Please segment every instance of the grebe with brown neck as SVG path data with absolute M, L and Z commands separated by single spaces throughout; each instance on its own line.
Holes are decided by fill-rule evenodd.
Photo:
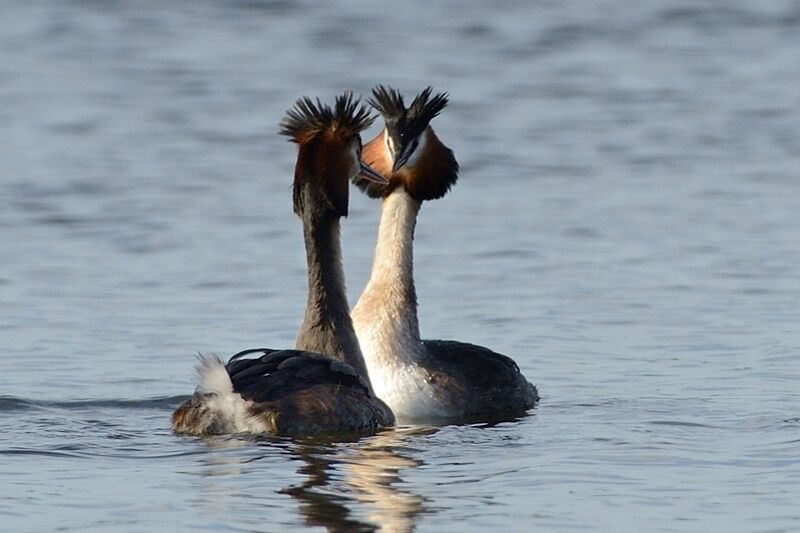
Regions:
M 407 107 L 398 91 L 380 85 L 374 91 L 370 103 L 384 116 L 385 128 L 364 147 L 363 158 L 379 172 L 389 177 L 389 184 L 376 184 L 357 177 L 356 184 L 370 196 L 382 199 L 381 218 L 373 266 L 369 280 L 351 314 L 376 394 L 388 404 L 399 419 L 406 421 L 444 420 L 469 421 L 497 419 L 522 415 L 538 401 L 538 390 L 525 379 L 512 359 L 481 346 L 451 340 L 421 340 L 417 312 L 417 300 L 413 274 L 413 240 L 417 217 L 423 202 L 443 197 L 457 180 L 459 168 L 453 153 L 435 134 L 429 123 L 447 106 L 447 94 L 431 96 L 432 90 L 429 86 Z
M 339 220 L 348 213 L 349 181 L 356 177 L 387 185 L 387 180 L 361 161 L 361 131 L 373 122 L 366 108 L 346 93 L 336 99 L 334 108 L 306 98 L 297 101 L 281 123 L 281 133 L 299 145 L 293 189 L 294 211 L 302 221 L 308 268 L 308 295 L 305 314 L 294 349 L 280 350 L 258 348 L 237 353 L 224 365 L 215 357 L 201 358 L 198 367 L 199 384 L 195 394 L 172 414 L 172 427 L 177 433 L 199 435 L 249 432 L 294 436 L 337 433 L 369 432 L 394 424 L 394 416 L 386 404 L 374 395 L 349 314 L 341 261 Z

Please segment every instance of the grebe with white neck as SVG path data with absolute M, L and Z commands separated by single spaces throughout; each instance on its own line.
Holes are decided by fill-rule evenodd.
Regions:
M 423 201 L 436 199 L 445 195 L 458 178 L 459 167 L 452 151 L 441 142 L 428 123 L 447 105 L 447 94 L 432 95 L 430 86 L 419 94 L 408 108 L 397 90 L 378 86 L 369 102 L 384 116 L 385 128 L 364 147 L 363 158 L 379 172 L 390 177 L 388 185 L 371 183 L 357 177 L 357 184 L 370 196 L 382 199 L 381 216 L 373 266 L 369 280 L 352 313 L 353 322 L 376 394 L 388 404 L 398 418 L 407 421 L 440 419 L 475 420 L 522 415 L 539 400 L 537 389 L 525 379 L 512 359 L 481 346 L 451 340 L 421 340 L 417 312 L 417 300 L 413 274 L 413 240 L 417 217 Z
M 373 122 L 366 107 L 346 93 L 336 99 L 334 108 L 306 98 L 298 100 L 281 123 L 281 133 L 299 145 L 293 188 L 294 211 L 302 220 L 308 267 L 308 296 L 304 319 L 293 350 L 260 349 L 246 350 L 231 357 L 226 365 L 214 357 L 201 358 L 198 368 L 199 385 L 195 394 L 172 414 L 172 427 L 177 433 L 199 435 L 249 432 L 296 436 L 332 433 L 368 432 L 394 424 L 394 416 L 386 404 L 374 395 L 349 314 L 342 271 L 339 220 L 348 213 L 349 180 L 355 177 L 385 184 L 387 180 L 361 161 L 361 131 Z

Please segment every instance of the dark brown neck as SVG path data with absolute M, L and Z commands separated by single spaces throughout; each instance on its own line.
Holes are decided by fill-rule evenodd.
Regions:
M 308 298 L 303 322 L 300 328 L 296 343 L 297 349 L 320 353 L 349 364 L 369 383 L 367 370 L 351 321 L 346 295 L 341 256 L 339 217 L 330 216 L 326 218 L 303 218 L 303 225 L 308 271 Z

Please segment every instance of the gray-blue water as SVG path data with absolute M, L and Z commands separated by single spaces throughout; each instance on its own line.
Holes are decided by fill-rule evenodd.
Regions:
M 338 531 L 574 531 L 799 531 L 800 515 L 800 3 L 789 1 L 506 2 L 66 1 L 5 0 L 0 7 L 0 529 L 6 531 L 294 531 L 310 526 Z M 236 438 L 201 440 L 171 435 L 169 413 L 191 390 L 195 352 L 226 354 L 254 346 L 291 347 L 306 297 L 300 224 L 291 212 L 290 187 L 295 151 L 275 130 L 285 110 L 304 93 L 328 100 L 345 88 L 365 94 L 376 83 L 389 83 L 412 95 L 428 84 L 451 93 L 451 104 L 433 124 L 462 164 L 461 180 L 446 198 L 423 206 L 415 245 L 423 335 L 481 343 L 514 357 L 544 398 L 528 418 L 487 426 L 407 427 L 346 443 Z M 354 302 L 369 270 L 380 206 L 353 190 L 343 237 L 349 296 Z

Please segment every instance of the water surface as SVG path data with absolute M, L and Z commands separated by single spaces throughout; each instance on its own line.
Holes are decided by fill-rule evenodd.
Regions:
M 800 529 L 800 216 L 800 7 L 794 2 L 509 2 L 377 3 L 261 1 L 245 2 L 11 2 L 0 5 L 0 297 L 0 520 L 11 531 L 291 531 L 313 526 L 338 531 L 496 531 L 503 530 L 792 531 Z M 295 150 L 275 133 L 282 114 L 301 94 L 330 98 L 345 88 L 365 93 L 376 83 L 391 83 L 410 95 L 429 84 L 451 93 L 451 104 L 433 125 L 461 162 L 461 180 L 446 198 L 423 206 L 414 245 L 423 335 L 479 343 L 513 356 L 544 398 L 526 418 L 494 425 L 405 427 L 347 443 L 235 437 L 201 440 L 171 435 L 168 414 L 191 390 L 194 353 L 228 354 L 253 346 L 291 347 L 304 305 L 305 267 L 299 223 L 291 212 L 290 187 Z M 353 190 L 343 236 L 349 295 L 354 302 L 368 275 L 379 206 Z

